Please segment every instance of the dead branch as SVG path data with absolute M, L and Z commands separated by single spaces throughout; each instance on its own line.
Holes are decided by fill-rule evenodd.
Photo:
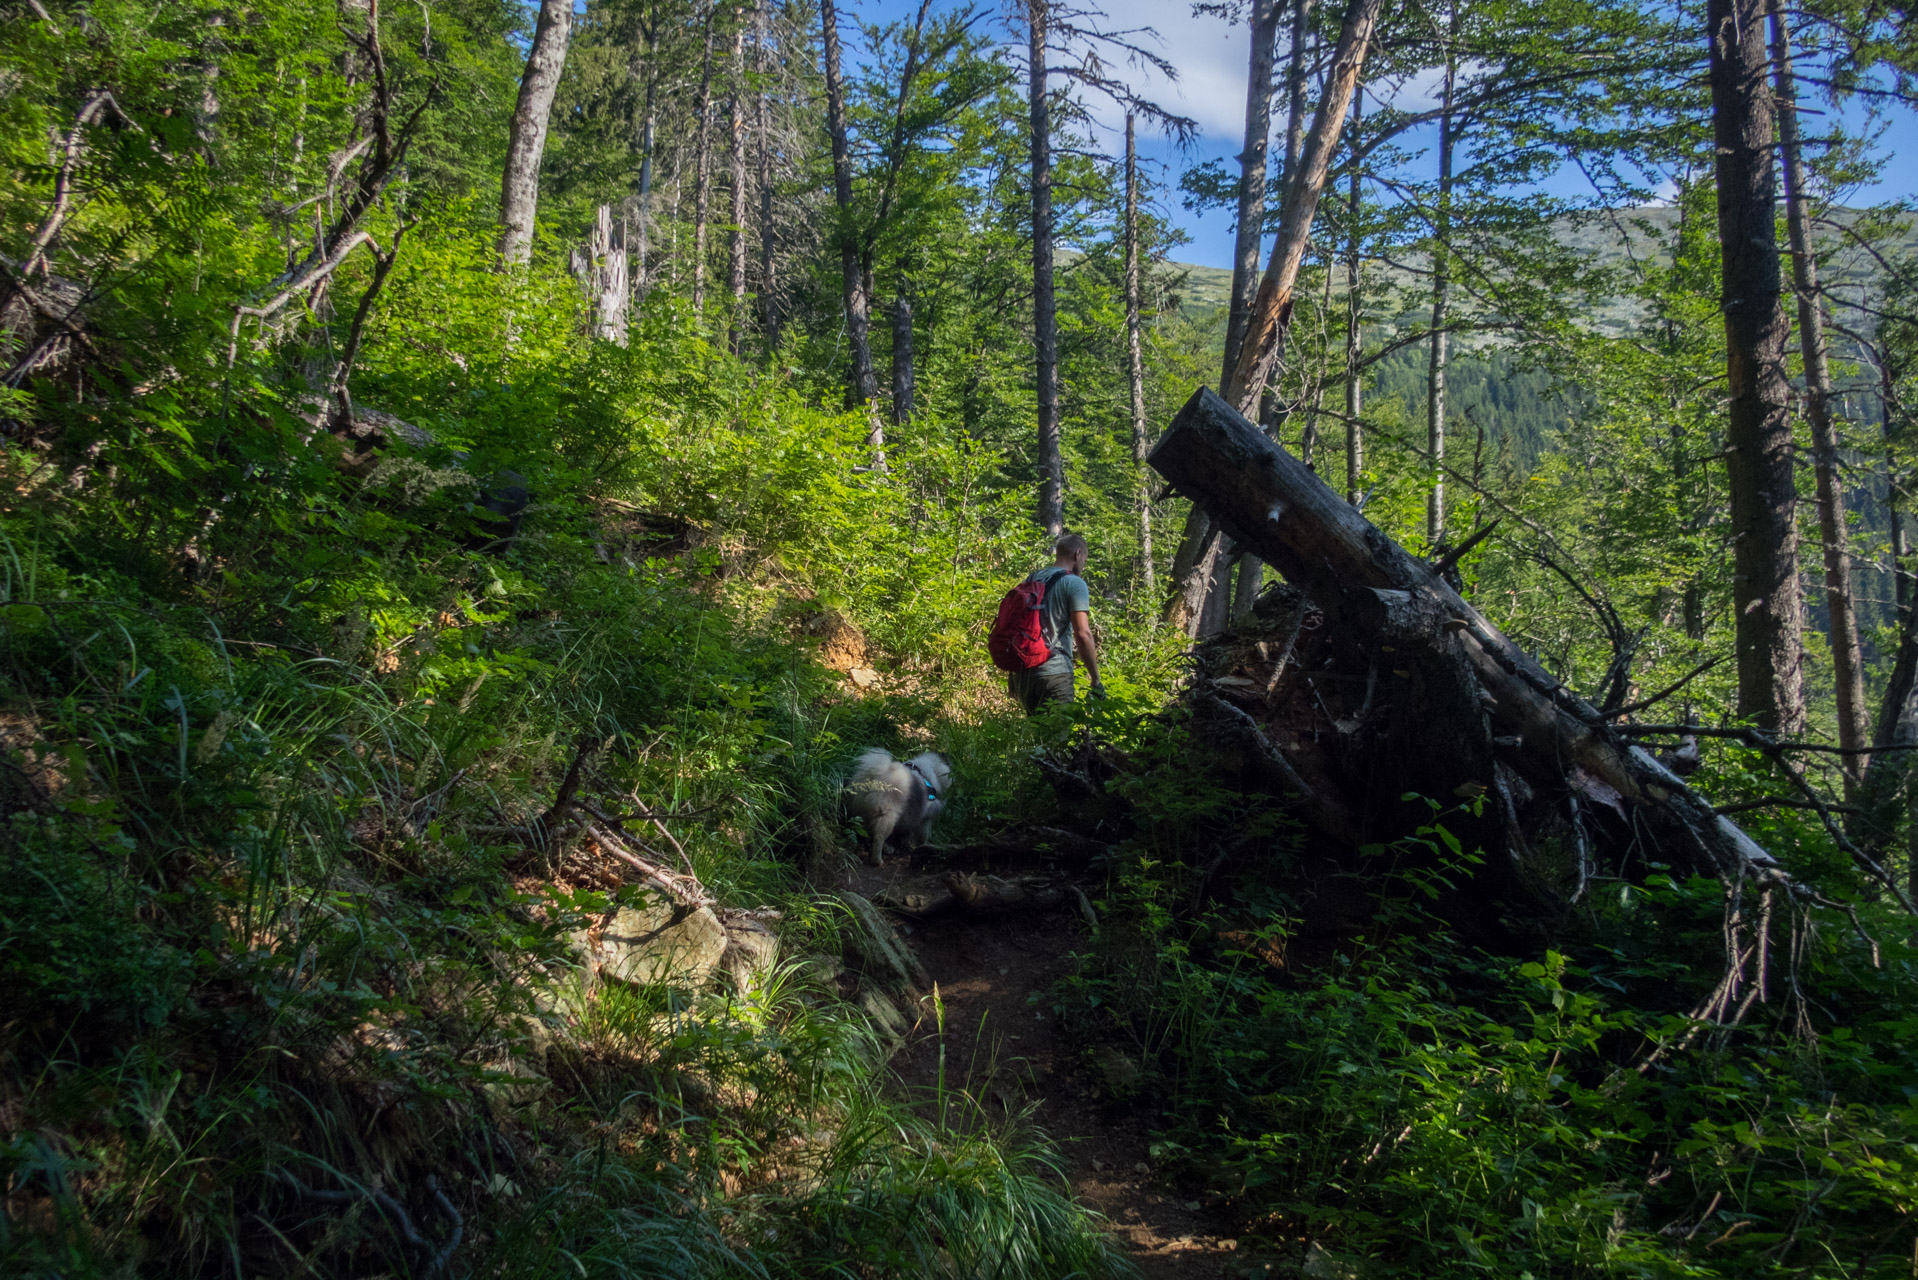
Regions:
M 1694 679 L 1719 665 L 1726 659 L 1726 655 L 1721 655 L 1696 667 L 1679 680 L 1666 688 L 1646 698 L 1605 713 L 1609 717 L 1617 718 L 1632 714 L 1650 707 L 1680 691 Z
M 1763 730 L 1745 727 L 1707 727 L 1691 725 L 1658 724 L 1618 726 L 1616 732 L 1631 738 L 1660 736 L 1701 737 L 1734 740 L 1764 752 L 1779 751 L 1800 751 L 1839 755 L 1874 754 L 1888 752 L 1918 750 L 1918 744 L 1890 744 L 1859 748 L 1844 748 L 1828 744 L 1775 739 Z
M 323 256 L 310 255 L 304 260 L 291 280 L 280 291 L 258 306 L 241 305 L 237 307 L 230 327 L 227 367 L 231 368 L 236 361 L 242 323 L 245 318 L 254 317 L 263 321 L 271 318 L 294 297 L 315 287 L 326 280 L 360 244 L 370 245 L 377 260 L 380 255 L 378 244 L 368 232 L 354 231 L 336 244 L 333 251 Z
M 582 823 L 582 829 L 595 840 L 601 849 L 639 874 L 640 878 L 682 905 L 695 907 L 712 905 L 716 900 L 697 879 L 690 875 L 675 873 L 634 851 L 622 836 L 591 821 Z
M 390 249 L 382 253 L 376 244 L 372 246 L 375 262 L 373 275 L 357 306 L 340 359 L 331 379 L 330 389 L 334 404 L 333 426 L 335 430 L 350 429 L 355 419 L 349 390 L 350 376 L 358 356 L 366 324 L 374 304 L 396 262 L 402 238 L 417 220 L 405 220 L 394 231 Z
M 1445 553 L 1431 564 L 1433 571 L 1442 577 L 1454 569 L 1462 558 L 1486 539 L 1496 530 L 1502 521 L 1502 517 L 1495 518 L 1472 534 L 1456 548 Z
M 84 153 L 85 129 L 106 116 L 117 120 L 123 128 L 138 130 L 138 126 L 123 112 L 110 92 L 96 89 L 84 101 L 62 147 L 62 162 L 56 175 L 52 208 L 31 242 L 28 254 L 21 268 L 22 278 L 29 277 L 37 270 L 44 274 L 48 268 L 47 250 L 64 223 L 71 209 L 74 178 Z

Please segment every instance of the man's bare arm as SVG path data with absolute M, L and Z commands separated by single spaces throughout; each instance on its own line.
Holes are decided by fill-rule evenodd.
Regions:
M 1089 625 L 1089 614 L 1085 611 L 1075 611 L 1072 615 L 1072 626 L 1075 642 L 1075 651 L 1088 672 L 1091 684 L 1096 687 L 1101 684 L 1098 667 L 1098 650 Z

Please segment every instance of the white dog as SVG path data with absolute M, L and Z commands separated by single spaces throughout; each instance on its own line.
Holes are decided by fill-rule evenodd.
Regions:
M 933 821 L 943 810 L 950 781 L 950 765 L 937 753 L 924 753 L 906 762 L 897 761 L 888 751 L 874 748 L 860 755 L 845 789 L 847 812 L 863 819 L 872 842 L 868 860 L 874 866 L 882 865 L 887 842 L 897 831 L 909 836 L 914 845 L 927 843 Z

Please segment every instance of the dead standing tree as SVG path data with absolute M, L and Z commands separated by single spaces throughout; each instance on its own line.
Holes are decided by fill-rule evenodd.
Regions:
M 1280 228 L 1242 336 L 1239 357 L 1223 389 L 1224 398 L 1248 414 L 1257 412 L 1259 401 L 1282 352 L 1293 309 L 1293 293 L 1310 239 L 1312 224 L 1382 5 L 1382 0 L 1349 0 L 1322 96 L 1295 175 L 1288 179 L 1281 213 Z M 1220 551 L 1220 531 L 1203 510 L 1195 509 L 1190 516 L 1174 562 L 1174 580 L 1164 613 L 1167 624 L 1192 634 L 1198 622 Z

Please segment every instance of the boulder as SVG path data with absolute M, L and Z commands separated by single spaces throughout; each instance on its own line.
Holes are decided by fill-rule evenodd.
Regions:
M 703 985 L 720 966 L 728 948 L 728 932 L 712 909 L 664 902 L 622 907 L 594 936 L 574 937 L 582 945 L 589 971 L 599 979 L 641 986 L 664 983 L 686 987 Z
M 773 927 L 781 917 L 779 912 L 768 907 L 754 910 L 723 910 L 718 914 L 728 938 L 719 966 L 731 979 L 737 992 L 743 995 L 749 991 L 755 979 L 772 968 L 778 959 L 779 943 Z

